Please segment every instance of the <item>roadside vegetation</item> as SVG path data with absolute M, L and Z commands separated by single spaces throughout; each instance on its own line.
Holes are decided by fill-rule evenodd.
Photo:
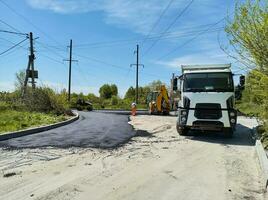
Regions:
M 55 115 L 51 113 L 31 112 L 30 111 L 16 110 L 11 109 L 10 106 L 2 102 L 0 102 L 0 134 L 7 132 L 16 131 L 29 128 L 32 127 L 36 127 L 49 124 L 55 123 L 57 122 L 66 120 L 66 116 L 62 115 Z
M 71 101 L 68 103 L 68 95 L 65 89 L 64 91 L 58 92 L 46 86 L 38 87 L 34 89 L 30 87 L 26 87 L 26 92 L 23 92 L 23 86 L 25 75 L 22 71 L 16 74 L 15 91 L 13 92 L 0 92 L 0 134 L 7 132 L 15 131 L 54 123 L 66 120 L 72 115 L 71 109 L 85 110 L 98 109 L 122 109 L 130 110 L 131 106 L 131 103 L 135 101 L 135 90 L 132 86 L 128 89 L 124 97 L 119 97 L 118 92 L 118 87 L 114 84 L 105 84 L 99 88 L 99 97 L 91 93 L 86 95 L 82 93 L 78 94 L 74 93 L 71 94 Z M 161 84 L 164 84 L 160 81 L 155 81 L 144 87 L 139 87 L 139 100 L 138 109 L 147 109 L 146 98 L 148 93 L 154 90 L 158 90 Z M 88 104 L 82 105 L 78 102 L 90 102 L 90 107 Z
M 33 90 L 31 87 L 27 87 L 26 91 L 23 95 L 23 82 L 25 74 L 22 72 L 16 74 L 17 79 L 15 85 L 17 89 L 13 92 L 0 92 L 0 134 L 7 132 L 20 130 L 25 129 L 32 127 L 36 127 L 49 124 L 58 122 L 63 121 L 69 118 L 71 114 L 67 100 L 67 95 L 65 92 L 57 93 L 50 88 L 46 87 L 38 87 Z
M 115 109 L 130 110 L 131 108 L 131 103 L 135 102 L 135 88 L 133 87 L 129 87 L 124 96 L 125 97 L 120 97 L 118 93 L 118 89 L 116 85 L 114 84 L 108 85 L 110 84 L 105 84 L 100 87 L 99 92 L 99 96 L 94 95 L 96 94 L 90 93 L 86 95 L 82 93 L 78 94 L 74 93 L 72 93 L 71 98 L 71 107 L 76 108 L 80 107 L 77 104 L 78 99 L 82 99 L 82 100 L 91 102 L 93 106 L 94 109 Z M 146 99 L 149 92 L 159 90 L 161 85 L 164 84 L 159 80 L 152 82 L 145 86 L 141 87 L 140 86 L 138 90 L 139 92 L 139 102 L 137 106 L 138 109 L 147 109 L 147 104 Z M 81 109 L 86 109 L 84 108 L 78 108 Z
M 268 149 L 268 1 L 266 0 L 249 0 L 244 3 L 237 3 L 233 19 L 229 19 L 226 30 L 230 43 L 230 48 L 223 48 L 229 55 L 244 65 L 240 68 L 247 72 L 246 77 L 246 85 L 242 95 L 242 99 L 236 103 L 237 108 L 242 112 L 248 115 L 258 117 L 264 125 L 259 128 L 260 137 L 265 148 Z

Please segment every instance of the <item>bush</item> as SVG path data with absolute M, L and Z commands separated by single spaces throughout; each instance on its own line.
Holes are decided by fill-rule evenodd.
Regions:
M 0 111 L 5 111 L 10 109 L 11 107 L 8 103 L 1 101 L 0 102 Z
M 111 105 L 117 105 L 118 103 L 118 97 L 116 96 L 112 96 L 111 99 Z
M 260 136 L 265 148 L 268 148 L 268 92 L 267 94 L 268 88 L 268 76 L 260 71 L 261 70 L 254 70 L 250 71 L 246 79 L 246 86 L 244 92 L 243 90 L 242 99 L 240 103 L 236 105 L 239 110 L 244 113 L 250 116 L 254 116 L 257 117 L 262 120 L 264 124 L 262 128 L 260 129 L 263 131 L 259 131 Z
M 67 97 L 64 93 L 58 94 L 57 94 L 51 89 L 47 87 L 39 87 L 34 90 L 28 90 L 26 94 L 25 93 L 24 101 L 23 101 L 27 109 L 27 110 L 41 112 L 49 113 L 49 112 L 53 113 L 57 115 L 65 114 L 69 108 L 69 105 L 67 101 Z

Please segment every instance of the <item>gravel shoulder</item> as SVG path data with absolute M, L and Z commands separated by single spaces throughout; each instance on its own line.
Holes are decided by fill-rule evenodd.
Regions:
M 179 137 L 175 129 L 176 117 L 152 116 L 136 116 L 131 118 L 130 122 L 137 131 L 137 135 L 131 139 L 128 143 L 121 147 L 114 149 L 105 150 L 93 148 L 40 148 L 4 150 L 0 148 L 0 199 L 10 200 L 25 199 L 83 199 L 107 199 L 186 199 L 196 200 L 205 199 L 211 200 L 232 199 L 249 199 L 254 200 L 265 199 L 260 180 L 260 171 L 250 130 L 255 123 L 252 119 L 240 118 L 240 124 L 233 139 L 227 139 L 213 133 L 206 135 L 199 134 L 187 137 Z M 10 177 L 2 177 L 9 173 Z

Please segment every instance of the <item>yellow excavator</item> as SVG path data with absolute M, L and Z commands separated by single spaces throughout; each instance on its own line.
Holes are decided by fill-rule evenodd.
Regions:
M 168 92 L 165 86 L 166 85 L 161 85 L 160 90 L 161 91 L 156 91 L 150 92 L 147 96 L 147 102 L 148 106 L 149 114 L 161 114 L 168 115 L 170 111 L 170 103 L 169 101 Z

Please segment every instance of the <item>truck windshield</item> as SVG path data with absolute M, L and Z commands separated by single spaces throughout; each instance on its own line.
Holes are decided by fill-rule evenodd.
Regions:
M 218 73 L 197 73 L 185 74 L 184 76 L 184 80 L 183 91 L 186 92 L 233 92 L 234 90 L 232 74 L 230 73 L 225 73 L 222 72 Z

